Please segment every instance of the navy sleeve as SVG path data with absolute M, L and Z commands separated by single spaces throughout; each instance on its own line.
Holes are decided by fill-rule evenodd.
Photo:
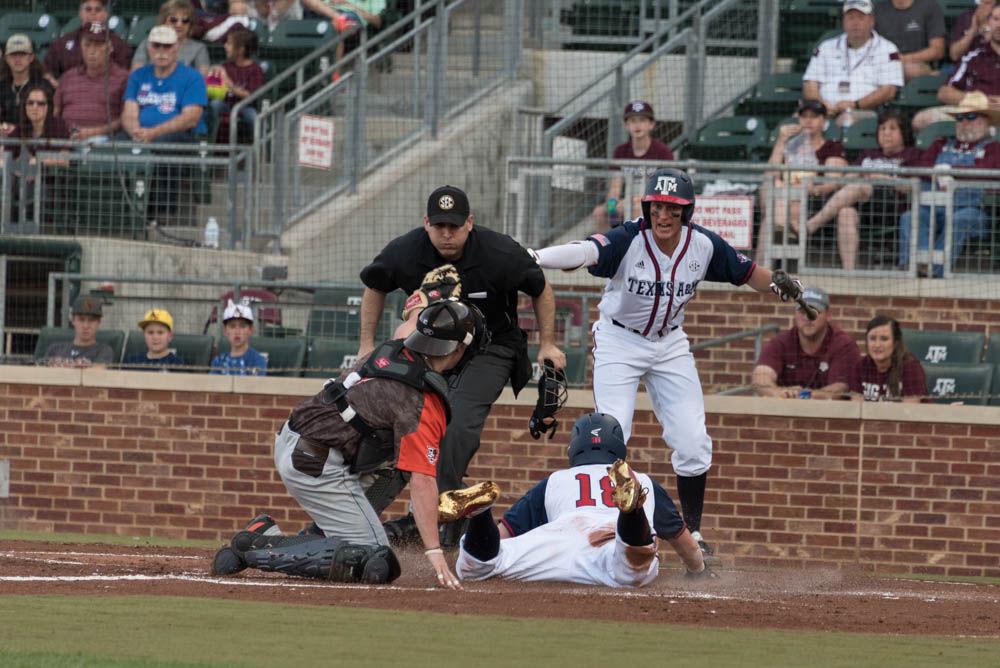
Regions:
M 547 523 L 547 517 L 545 507 L 545 495 L 548 479 L 547 476 L 517 501 L 513 505 L 505 514 L 501 520 L 512 536 L 521 535 L 532 529 Z
M 674 503 L 662 486 L 654 480 L 653 484 L 654 502 L 653 531 L 659 537 L 666 540 L 674 539 L 684 530 L 685 525 L 678 512 Z
M 637 221 L 628 221 L 612 229 L 607 234 L 597 233 L 587 238 L 598 247 L 598 263 L 587 269 L 593 276 L 608 278 L 613 277 L 617 272 L 620 264 L 628 250 L 633 240 L 638 234 L 640 229 Z
M 756 264 L 750 258 L 736 250 L 717 234 L 698 225 L 693 225 L 694 230 L 705 235 L 711 240 L 713 247 L 712 258 L 707 269 L 705 279 L 714 282 L 728 282 L 734 285 L 743 285 L 750 277 Z

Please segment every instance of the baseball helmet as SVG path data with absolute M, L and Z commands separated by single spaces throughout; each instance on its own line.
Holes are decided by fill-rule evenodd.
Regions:
M 683 171 L 671 168 L 663 168 L 653 172 L 648 178 L 644 195 L 641 204 L 644 221 L 648 224 L 650 217 L 651 202 L 658 201 L 673 203 L 683 206 L 682 217 L 682 224 L 688 224 L 693 216 L 695 201 L 695 191 L 693 182 L 689 175 Z
M 416 352 L 433 356 L 445 356 L 455 351 L 461 342 L 471 349 L 481 344 L 485 328 L 485 320 L 476 307 L 461 301 L 449 299 L 434 303 L 422 310 L 418 316 L 415 330 L 403 341 L 406 347 Z
M 627 450 L 622 429 L 618 421 L 609 414 L 594 412 L 581 416 L 574 424 L 567 451 L 569 462 L 571 467 L 587 464 L 612 464 L 617 460 L 626 458 Z

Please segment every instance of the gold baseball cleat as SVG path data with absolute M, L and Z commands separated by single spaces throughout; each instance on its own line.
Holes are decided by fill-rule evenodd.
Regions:
M 485 481 L 464 489 L 454 490 L 442 493 L 439 497 L 439 522 L 449 522 L 476 515 L 492 507 L 500 495 L 499 485 L 491 481 Z
M 619 459 L 608 468 L 608 474 L 614 486 L 612 494 L 613 501 L 621 512 L 632 512 L 638 507 L 642 506 L 646 498 L 646 490 L 642 489 L 637 479 L 627 463 L 623 460 Z

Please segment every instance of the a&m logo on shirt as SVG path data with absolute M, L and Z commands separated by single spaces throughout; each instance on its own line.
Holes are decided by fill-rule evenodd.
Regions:
M 656 185 L 655 185 L 654 190 L 665 195 L 677 192 L 677 182 L 675 177 L 667 176 L 658 176 Z

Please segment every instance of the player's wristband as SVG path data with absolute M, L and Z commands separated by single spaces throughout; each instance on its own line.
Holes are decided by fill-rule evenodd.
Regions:
M 443 556 L 443 551 L 441 547 L 437 547 L 435 548 L 431 548 L 424 551 L 425 556 L 429 556 L 436 553 L 438 554 L 442 554 Z

